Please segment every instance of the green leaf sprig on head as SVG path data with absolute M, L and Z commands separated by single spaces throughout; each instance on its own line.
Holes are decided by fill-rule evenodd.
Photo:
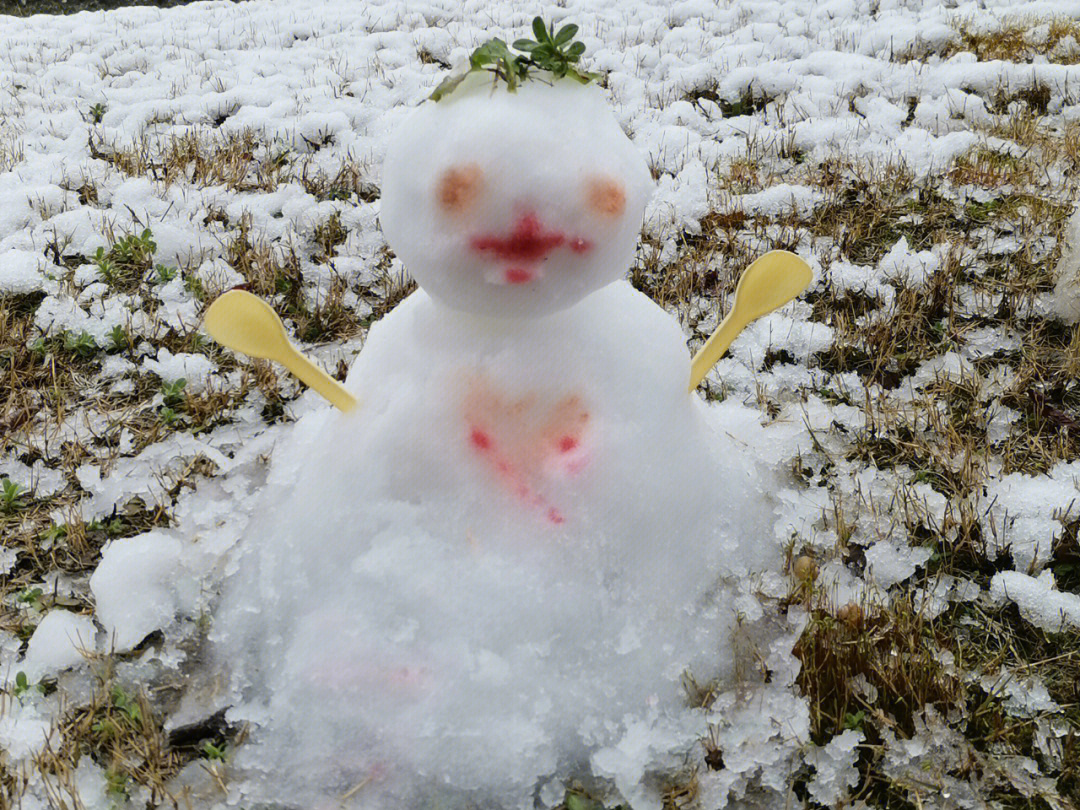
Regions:
M 430 98 L 436 102 L 447 96 L 470 74 L 483 71 L 493 73 L 496 82 L 504 81 L 509 91 L 514 92 L 523 81 L 534 77 L 529 71 L 547 71 L 556 79 L 569 77 L 583 84 L 599 78 L 598 74 L 578 70 L 576 66 L 585 50 L 585 44 L 574 40 L 579 26 L 572 24 L 566 25 L 556 31 L 554 23 L 547 27 L 541 17 L 536 17 L 531 25 L 535 39 L 518 39 L 513 44 L 514 53 L 504 40 L 497 38 L 488 39 L 472 52 L 467 71 L 447 78 L 435 89 Z

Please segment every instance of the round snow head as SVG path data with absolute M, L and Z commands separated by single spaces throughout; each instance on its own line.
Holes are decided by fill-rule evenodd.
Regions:
M 551 83 L 531 79 L 512 93 L 483 76 L 472 76 L 441 102 L 425 102 L 394 132 L 386 156 L 382 185 L 381 226 L 391 246 L 420 285 L 437 300 L 459 310 L 505 317 L 546 315 L 568 307 L 624 274 L 631 261 L 652 182 L 645 160 L 623 132 L 598 88 L 566 79 Z

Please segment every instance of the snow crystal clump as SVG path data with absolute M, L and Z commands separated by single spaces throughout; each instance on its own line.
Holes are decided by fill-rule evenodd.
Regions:
M 855 764 L 858 757 L 858 747 L 864 740 L 863 732 L 848 729 L 832 739 L 823 747 L 814 747 L 806 752 L 806 761 L 814 767 L 816 772 L 814 777 L 807 786 L 810 794 L 819 803 L 826 806 L 833 806 L 847 798 L 848 791 L 859 782 L 859 774 Z
M 91 618 L 60 609 L 54 609 L 47 614 L 38 625 L 30 639 L 24 660 L 18 666 L 27 676 L 31 682 L 39 680 L 43 676 L 77 665 L 83 661 L 83 652 L 95 650 L 95 638 L 97 631 Z
M 1080 629 L 1080 595 L 1057 591 L 1052 572 L 1046 570 L 1037 578 L 1015 571 L 998 572 L 991 580 L 990 592 L 991 598 L 1000 603 L 1008 599 L 1016 603 L 1022 616 L 1028 621 L 1048 632 L 1061 632 L 1067 629 Z
M 1065 531 L 1064 520 L 1080 496 L 1077 486 L 1080 475 L 1080 463 L 1060 463 L 1050 470 L 1048 475 L 1031 476 L 1020 473 L 1013 473 L 989 482 L 986 488 L 986 498 L 989 505 L 981 519 L 984 535 L 995 539 L 995 545 L 990 548 L 991 552 L 1008 550 L 1012 555 L 1016 569 L 1023 572 L 1040 570 L 1049 559 L 1054 545 Z
M 192 610 L 198 598 L 198 579 L 193 573 L 186 543 L 164 530 L 153 530 L 135 537 L 113 541 L 104 548 L 100 564 L 90 579 L 90 586 L 95 599 L 97 616 L 108 635 L 108 646 L 119 653 L 133 648 L 149 634 L 170 624 L 178 611 Z
M 143 361 L 143 367 L 155 374 L 168 384 L 182 379 L 186 381 L 186 388 L 195 392 L 201 391 L 205 388 L 210 376 L 216 369 L 216 365 L 205 355 L 190 353 L 172 353 L 163 346 L 159 351 L 156 359 L 147 359 Z
M 30 251 L 20 250 L 10 250 L 0 255 L 0 294 L 25 294 L 35 292 L 44 288 L 46 280 L 40 268 L 42 261 L 40 256 Z
M 0 715 L 0 751 L 4 751 L 10 761 L 16 762 L 31 757 L 56 738 L 52 721 L 47 710 L 33 700 L 17 701 L 5 701 L 5 710 Z
M 1064 245 L 1056 271 L 1056 283 L 1052 300 L 1055 313 L 1062 319 L 1069 323 L 1074 323 L 1080 320 L 1080 208 L 1077 208 L 1068 221 L 1062 234 L 1061 239 Z

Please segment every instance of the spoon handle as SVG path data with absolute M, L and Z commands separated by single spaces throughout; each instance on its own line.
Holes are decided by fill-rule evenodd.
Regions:
M 357 399 L 338 382 L 316 365 L 289 343 L 286 350 L 277 358 L 289 371 L 343 412 L 349 412 L 359 404 Z
M 690 380 L 688 391 L 693 392 L 711 369 L 727 350 L 733 341 L 750 322 L 744 317 L 738 317 L 734 306 L 697 353 L 692 360 Z

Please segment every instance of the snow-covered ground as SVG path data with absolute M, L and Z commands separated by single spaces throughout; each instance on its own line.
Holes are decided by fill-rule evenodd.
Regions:
M 648 158 L 659 187 L 647 209 L 634 281 L 678 315 L 692 344 L 714 329 L 740 267 L 773 246 L 797 250 L 817 272 L 809 295 L 750 327 L 709 377 L 707 392 L 761 409 L 763 459 L 783 477 L 776 518 L 761 534 L 801 561 L 740 603 L 749 627 L 742 677 L 709 694 L 693 728 L 636 728 L 592 764 L 644 807 L 662 793 L 702 807 L 836 805 L 857 785 L 870 807 L 880 798 L 868 771 L 919 807 L 977 807 L 993 789 L 1056 799 L 1077 721 L 1024 661 L 1002 656 L 989 671 L 945 644 L 931 656 L 959 689 L 973 683 L 1035 728 L 1031 751 L 973 749 L 963 736 L 964 708 L 944 701 L 895 724 L 868 716 L 886 680 L 860 672 L 850 713 L 826 736 L 806 679 L 811 643 L 830 619 L 868 637 L 885 638 L 901 606 L 966 625 L 1016 609 L 1029 626 L 1071 640 L 1080 626 L 1080 597 L 1062 548 L 1076 543 L 1077 425 L 1069 382 L 1026 376 L 1027 340 L 1045 333 L 1063 369 L 1079 343 L 1052 315 L 1072 291 L 1022 273 L 1052 266 L 1076 168 L 1068 153 L 1080 113 L 1080 42 L 1052 26 L 1080 16 L 1080 2 L 901 3 L 869 0 L 651 3 L 580 1 L 539 9 L 516 4 L 256 1 L 0 21 L 0 440 L 0 581 L 4 589 L 0 636 L 0 786 L 29 808 L 241 803 L 216 747 L 236 730 L 204 722 L 213 687 L 198 666 L 211 604 L 266 477 L 266 462 L 297 417 L 328 406 L 280 373 L 239 360 L 198 333 L 201 311 L 218 292 L 243 282 L 269 299 L 330 371 L 359 352 L 368 325 L 401 296 L 403 270 L 378 231 L 380 168 L 388 131 L 484 38 L 522 36 L 535 13 L 576 23 L 623 127 Z M 849 244 L 833 227 L 843 212 L 866 210 L 901 176 L 903 211 Z M 964 48 L 1021 16 L 1025 19 L 1016 61 Z M 156 739 L 197 724 L 210 748 L 162 755 L 122 741 Z M 536 794 L 546 807 L 564 800 L 563 774 L 553 773 Z M 937 308 L 928 329 L 888 332 L 923 308 Z M 976 421 L 975 457 L 956 452 L 966 421 Z M 894 336 L 851 352 L 852 334 Z M 707 743 L 670 757 L 691 731 Z M 639 785 L 645 767 L 660 761 L 667 771 Z M 942 566 L 974 549 L 978 564 Z M 1050 413 L 1056 433 L 1031 429 Z

